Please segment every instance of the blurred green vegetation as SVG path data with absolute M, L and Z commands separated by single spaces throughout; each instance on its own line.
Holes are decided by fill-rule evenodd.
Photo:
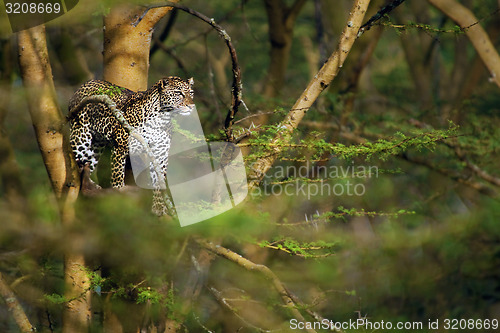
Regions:
M 0 187 L 0 270 L 20 300 L 31 322 L 42 332 L 60 332 L 64 299 L 63 256 L 69 248 L 85 254 L 92 283 L 93 308 L 92 332 L 101 332 L 108 302 L 126 330 L 131 332 L 137 325 L 163 322 L 166 318 L 182 320 L 185 331 L 242 332 L 278 329 L 288 331 L 290 314 L 267 279 L 219 256 L 214 259 L 203 281 L 201 292 L 184 319 L 178 316 L 199 249 L 194 240 L 198 237 L 209 239 L 271 269 L 304 307 L 336 322 L 367 316 L 372 321 L 423 321 L 451 318 L 500 319 L 500 206 L 497 187 L 467 166 L 467 161 L 498 179 L 500 141 L 499 94 L 482 65 L 476 66 L 477 56 L 464 34 L 439 33 L 410 29 L 402 32 L 385 26 L 375 50 L 353 90 L 345 86 L 378 26 L 361 36 L 341 74 L 310 110 L 294 138 L 294 146 L 287 149 L 265 179 L 262 187 L 236 208 L 204 222 L 182 228 L 173 220 L 160 220 L 150 213 L 151 192 L 138 189 L 79 199 L 76 214 L 78 223 L 68 228 L 59 224 L 59 213 L 36 142 L 17 66 L 2 82 L 4 124 L 1 131 L 13 149 L 23 190 L 20 198 L 10 196 L 4 180 Z M 336 8 L 331 0 L 322 0 L 324 36 L 319 41 L 313 0 L 306 3 L 296 23 L 291 58 L 283 91 L 275 98 L 263 98 L 262 91 L 269 64 L 269 48 L 267 19 L 263 1 L 186 0 L 181 3 L 212 17 L 226 29 L 235 44 L 243 74 L 244 100 L 250 112 L 241 108 L 238 120 L 259 112 L 273 112 L 266 125 L 253 132 L 245 149 L 247 165 L 267 152 L 265 145 L 276 132 L 280 121 L 311 79 L 310 67 L 320 68 L 319 44 L 333 52 L 346 11 L 327 16 Z M 195 99 L 205 133 L 218 137 L 230 100 L 231 67 L 223 41 L 205 23 L 181 12 L 164 44 L 171 54 L 159 49 L 151 56 L 150 84 L 166 74 L 195 78 Z M 62 35 L 69 35 L 89 75 L 98 79 L 102 72 L 102 14 L 118 1 L 81 3 L 66 16 L 47 25 L 50 55 L 60 106 L 65 114 L 68 99 L 80 83 L 75 84 L 55 46 Z M 311 189 L 315 167 L 346 168 L 353 166 L 376 166 L 380 173 L 372 177 L 337 177 L 323 182 L 331 187 L 350 181 L 364 186 L 364 195 L 309 195 L 299 192 L 288 195 L 283 191 L 284 181 Z M 455 25 L 434 9 L 426 8 L 424 17 L 407 4 L 398 9 L 403 15 L 391 16 L 391 23 L 405 24 L 401 17 L 442 29 L 451 29 Z M 496 1 L 467 1 L 498 47 L 498 14 Z M 0 332 L 17 332 L 17 328 L 4 303 L 0 299 Z M 422 57 L 412 64 L 401 43 L 403 37 L 430 47 L 410 50 Z M 422 78 L 430 89 L 429 103 L 423 103 L 426 92 L 419 90 L 411 69 L 423 67 Z M 460 82 L 454 81 L 451 73 L 457 66 L 457 49 L 466 53 Z M 308 168 L 306 176 L 276 174 L 277 167 Z M 258 117 L 253 117 L 236 124 L 236 131 L 246 132 Z M 4 32 L 1 42 L 14 44 L 16 38 Z M 266 193 L 265 188 L 273 182 L 280 193 Z M 161 34 L 168 17 L 158 24 L 155 34 Z M 310 63 L 308 52 L 316 54 L 317 63 Z M 229 300 L 232 309 L 220 302 L 221 297 Z M 303 40 L 309 40 L 315 48 L 309 50 Z M 351 1 L 338 1 L 348 9 Z M 352 98 L 352 111 L 345 112 Z M 351 137 L 369 140 L 363 144 Z M 305 319 L 315 321 L 308 313 Z

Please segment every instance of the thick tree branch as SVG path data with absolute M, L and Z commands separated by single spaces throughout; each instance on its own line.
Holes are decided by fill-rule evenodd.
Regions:
M 69 146 L 69 136 L 64 130 L 65 119 L 57 103 L 51 68 L 48 56 L 44 24 L 18 33 L 19 62 L 24 86 L 27 92 L 29 109 L 39 147 L 55 194 L 58 199 L 61 222 L 64 226 L 72 225 L 76 220 L 75 216 L 74 205 L 78 196 L 80 184 L 79 171 Z M 65 310 L 63 316 L 63 331 L 73 333 L 86 332 L 90 316 L 90 294 L 87 288 L 89 281 L 85 273 L 81 269 L 85 264 L 83 256 L 70 246 L 64 258 L 65 268 L 65 280 L 67 284 L 66 297 L 73 300 L 65 304 Z M 83 295 L 80 299 L 73 299 L 74 295 Z
M 150 49 L 153 29 L 157 22 L 173 8 L 165 6 L 159 8 L 154 8 L 144 15 L 138 24 L 133 24 L 143 12 L 142 7 L 126 5 L 122 5 L 113 8 L 110 13 L 104 19 L 104 45 L 103 60 L 104 64 L 103 79 L 134 91 L 145 90 L 147 89 Z
M 54 191 L 58 198 L 72 191 L 78 190 L 79 178 L 75 162 L 70 153 L 68 136 L 64 131 L 65 120 L 57 103 L 55 88 L 52 79 L 52 72 L 48 57 L 45 36 L 45 26 L 40 26 L 28 30 L 24 30 L 18 33 L 19 53 L 19 60 L 23 82 L 27 92 L 29 109 L 41 153 Z
M 34 332 L 37 330 L 31 324 L 26 314 L 21 305 L 17 299 L 16 296 L 9 287 L 3 278 L 2 274 L 0 272 L 0 295 L 4 300 L 16 323 L 22 333 Z
M 470 10 L 455 0 L 427 0 L 433 5 L 458 24 L 465 33 L 473 45 L 476 51 L 489 71 L 491 76 L 490 80 L 500 87 L 500 57 L 485 30 L 478 24 L 478 20 Z
M 323 90 L 325 90 L 337 75 L 354 43 L 360 28 L 370 0 L 355 0 L 349 16 L 348 21 L 340 38 L 339 44 L 337 48 L 320 70 L 296 102 L 281 124 L 282 131 L 272 140 L 274 144 L 278 142 L 287 143 L 290 141 L 292 133 L 296 129 L 307 112 Z M 257 187 L 263 176 L 271 167 L 281 150 L 279 147 L 275 147 L 270 155 L 262 158 L 253 165 L 249 177 L 249 188 Z

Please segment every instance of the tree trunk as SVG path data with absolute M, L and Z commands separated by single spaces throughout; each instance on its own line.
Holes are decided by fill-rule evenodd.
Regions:
M 155 24 L 170 11 L 173 7 L 163 7 L 150 9 L 135 27 L 135 24 L 144 13 L 145 8 L 136 6 L 124 5 L 113 7 L 109 14 L 104 19 L 104 42 L 103 60 L 104 66 L 103 75 L 103 79 L 114 84 L 136 91 L 148 89 L 148 75 L 152 35 Z M 123 332 L 123 328 L 119 319 L 113 311 L 109 299 L 106 299 L 104 324 L 106 331 L 115 332 Z M 174 4 L 179 0 L 173 0 Z
M 57 103 L 51 68 L 48 56 L 44 24 L 18 33 L 18 40 L 19 62 L 24 85 L 27 92 L 29 109 L 39 147 L 55 194 L 58 199 L 60 216 L 63 226 L 68 226 L 74 224 L 75 220 L 74 204 L 78 196 L 80 184 L 79 171 L 71 152 L 68 133 L 64 132 L 64 126 L 65 120 Z M 85 264 L 83 256 L 69 246 L 69 250 L 65 253 L 64 266 L 64 271 L 66 286 L 66 297 L 69 301 L 65 305 L 65 310 L 63 314 L 63 332 L 76 333 L 88 331 L 88 322 L 90 318 L 90 303 L 89 280 L 84 270 Z
M 304 0 L 296 0 L 290 8 L 286 7 L 282 0 L 264 0 L 268 18 L 269 30 L 269 37 L 271 46 L 270 57 L 270 63 L 263 91 L 264 96 L 270 98 L 278 96 L 284 84 L 286 71 L 289 62 L 289 58 L 292 42 L 294 24 L 299 13 L 306 1 Z
M 172 9 L 172 7 L 155 8 L 150 10 L 140 22 L 137 26 L 133 26 L 143 13 L 145 8 L 127 5 L 122 5 L 114 8 L 111 11 L 104 19 L 104 69 L 103 76 L 104 80 L 135 91 L 147 89 L 148 81 L 149 57 L 153 28 L 158 21 Z M 175 0 L 174 3 L 179 1 Z

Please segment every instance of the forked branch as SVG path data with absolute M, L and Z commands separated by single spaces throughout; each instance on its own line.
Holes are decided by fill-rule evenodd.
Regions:
M 147 6 L 144 12 L 133 25 L 137 26 L 150 10 L 154 8 L 167 7 L 171 7 L 176 8 L 196 17 L 205 22 L 215 29 L 224 40 L 231 56 L 233 77 L 232 92 L 232 105 L 226 117 L 224 127 L 228 142 L 233 140 L 232 127 L 235 116 L 238 111 L 239 106 L 242 102 L 242 91 L 241 72 L 238 61 L 236 51 L 233 45 L 230 37 L 222 27 L 216 23 L 214 19 L 208 17 L 203 14 L 185 6 L 170 2 L 164 2 L 166 3 L 149 6 Z
M 478 20 L 470 10 L 455 0 L 427 0 L 433 5 L 459 25 L 471 42 L 483 62 L 488 69 L 491 75 L 490 80 L 500 87 L 500 57 L 489 37 L 485 30 L 481 26 L 480 24 L 477 24 Z
M 288 144 L 293 133 L 309 109 L 316 100 L 323 90 L 325 90 L 337 75 L 353 45 L 356 39 L 364 17 L 369 4 L 371 0 L 355 0 L 346 24 L 343 31 L 337 48 L 332 54 L 296 102 L 285 118 L 281 123 L 281 130 L 272 141 L 271 144 L 275 144 L 279 143 Z M 271 154 L 260 159 L 253 165 L 249 177 L 249 188 L 257 187 L 264 175 L 271 167 L 281 151 L 277 145 L 273 150 Z

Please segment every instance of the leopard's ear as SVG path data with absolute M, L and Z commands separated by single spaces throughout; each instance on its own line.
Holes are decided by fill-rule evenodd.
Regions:
M 194 85 L 194 79 L 191 77 L 189 80 L 189 85 L 192 86 Z

